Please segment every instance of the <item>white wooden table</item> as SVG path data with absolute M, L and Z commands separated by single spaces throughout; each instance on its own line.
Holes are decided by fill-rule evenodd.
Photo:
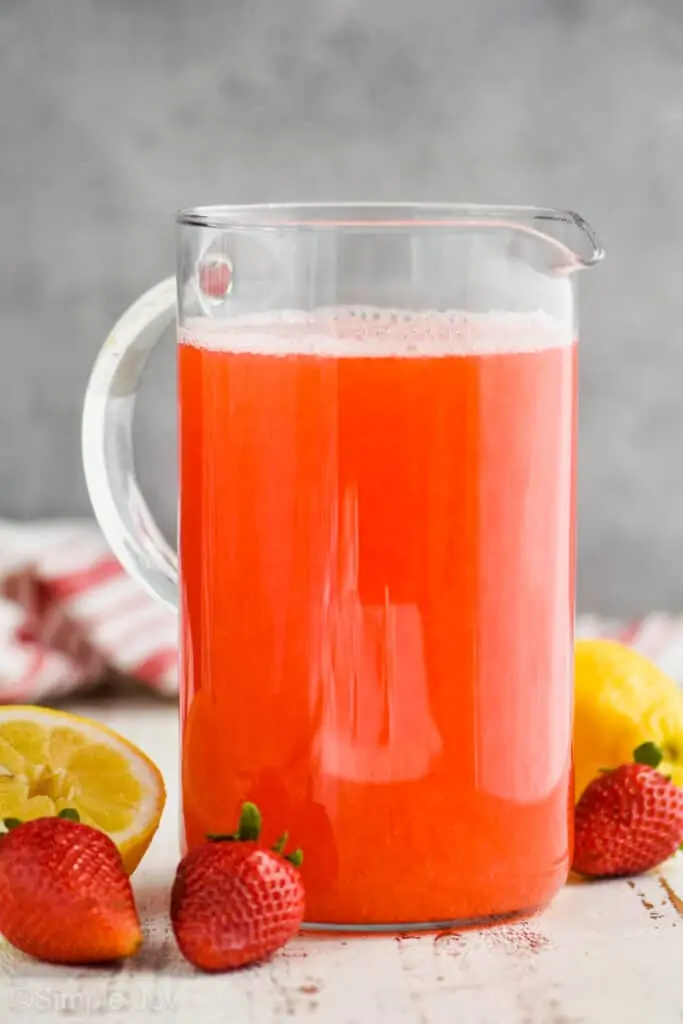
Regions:
M 176 950 L 167 915 L 168 893 L 177 857 L 177 729 L 175 709 L 142 697 L 73 704 L 74 710 L 102 719 L 145 749 L 163 769 L 169 791 L 168 807 L 157 837 L 134 880 L 147 938 L 139 956 L 117 968 L 69 970 L 30 961 L 0 942 L 0 1022 L 103 1021 L 112 1024 L 176 1021 L 186 1024 L 261 1024 L 271 1021 L 309 1021 L 313 1024 L 588 1024 L 672 1024 L 683 1021 L 683 855 L 662 872 L 635 881 L 567 885 L 548 912 L 530 921 L 479 932 L 376 937 L 298 937 L 268 964 L 227 975 L 202 975 L 185 963 Z

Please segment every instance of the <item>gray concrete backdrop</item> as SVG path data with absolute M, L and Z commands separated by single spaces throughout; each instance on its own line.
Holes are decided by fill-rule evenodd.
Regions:
M 0 0 L 0 516 L 32 517 L 86 512 L 88 505 L 80 467 L 78 436 L 81 398 L 92 360 L 111 323 L 136 294 L 173 269 L 173 210 L 181 204 L 285 199 L 435 199 L 549 204 L 576 208 L 599 228 L 609 253 L 605 266 L 583 277 L 579 591 L 581 607 L 627 615 L 652 607 L 683 607 L 683 5 L 675 0 Z M 153 365 L 140 412 L 141 475 L 167 527 L 173 520 L 174 419 L 171 346 Z

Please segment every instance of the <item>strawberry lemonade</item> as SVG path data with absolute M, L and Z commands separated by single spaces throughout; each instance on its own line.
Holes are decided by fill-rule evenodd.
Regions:
M 186 848 L 202 843 L 205 834 L 232 830 L 243 800 L 257 803 L 269 828 L 269 843 L 287 829 L 289 847 L 302 846 L 307 922 L 325 925 L 375 926 L 469 921 L 527 911 L 546 903 L 566 878 L 571 848 L 571 655 L 573 622 L 576 345 L 570 333 L 541 315 L 428 314 L 352 308 L 181 328 L 179 351 L 180 431 L 181 685 L 183 823 Z

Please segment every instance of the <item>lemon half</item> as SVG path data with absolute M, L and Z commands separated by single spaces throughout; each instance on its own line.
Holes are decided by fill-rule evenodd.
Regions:
M 658 769 L 678 786 L 683 787 L 683 692 L 671 678 L 640 653 L 612 640 L 578 640 L 575 649 L 575 710 L 574 733 L 575 794 L 578 799 L 587 785 L 603 771 L 632 761 L 635 748 L 647 741 L 655 742 L 662 750 L 663 760 Z
M 165 802 L 165 788 L 161 774 L 152 761 L 130 742 L 98 722 L 64 712 L 31 706 L 0 706 L 0 819 L 15 818 L 23 821 L 55 815 L 65 808 L 75 808 L 83 822 L 108 833 L 119 849 L 128 875 L 134 871 L 148 847 L 157 829 Z

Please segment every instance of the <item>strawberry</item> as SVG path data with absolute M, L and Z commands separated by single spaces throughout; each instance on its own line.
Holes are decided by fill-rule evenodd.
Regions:
M 218 255 L 200 265 L 198 272 L 200 289 L 205 295 L 218 300 L 224 299 L 232 290 L 233 274 L 231 261 L 226 257 Z
M 634 763 L 625 764 L 594 779 L 583 792 L 575 810 L 575 841 L 573 870 L 585 875 L 607 877 L 633 875 L 652 869 L 675 853 L 683 839 L 683 791 L 656 770 L 663 756 L 656 743 L 642 743 L 634 752 Z
M 104 832 L 79 822 L 76 811 L 66 810 L 56 817 L 42 818 L 21 823 L 13 819 L 4 820 L 8 832 L 0 837 L 0 931 L 10 943 L 26 954 L 52 963 L 81 964 L 119 959 L 134 954 L 142 942 L 140 925 L 129 880 L 124 871 L 120 854 L 113 841 Z
M 208 842 L 190 852 L 179 864 L 171 894 L 171 917 L 174 933 L 181 952 L 190 963 L 206 971 L 228 970 L 267 958 L 296 934 L 302 922 L 304 907 L 304 889 L 297 870 L 302 858 L 300 850 L 286 857 L 281 854 L 287 839 L 285 834 L 272 850 L 260 843 L 261 815 L 254 804 L 244 803 L 236 834 L 209 836 Z

